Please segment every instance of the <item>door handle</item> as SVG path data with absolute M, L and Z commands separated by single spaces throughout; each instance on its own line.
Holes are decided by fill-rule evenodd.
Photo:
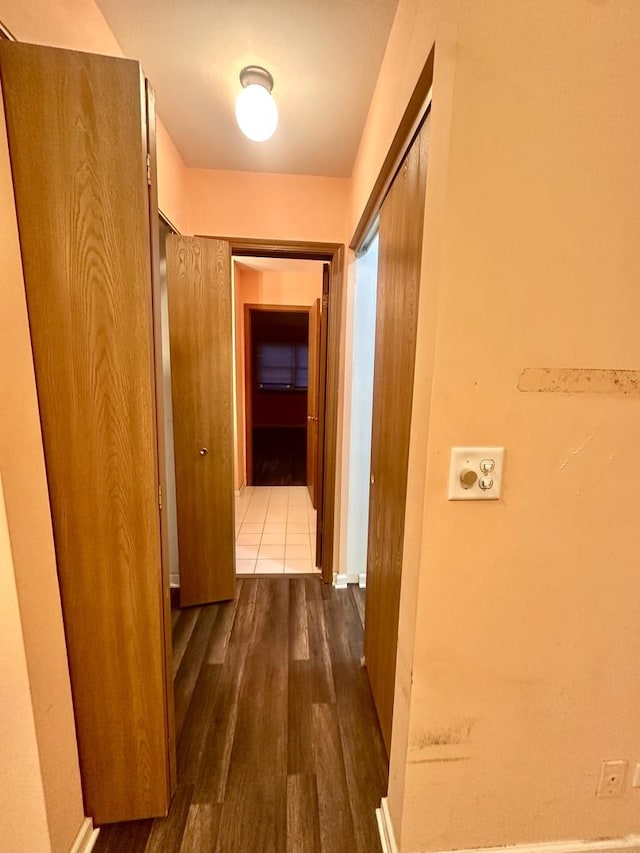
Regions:
M 208 454 L 208 448 L 206 447 L 201 447 L 199 454 L 204 457 L 205 456 Z
M 370 479 L 370 483 L 371 485 L 375 485 L 375 475 L 373 474 L 371 474 Z

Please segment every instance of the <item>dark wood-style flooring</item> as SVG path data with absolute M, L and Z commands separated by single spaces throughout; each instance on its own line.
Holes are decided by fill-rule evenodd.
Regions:
M 240 579 L 236 601 L 184 610 L 176 616 L 173 633 L 178 767 L 178 786 L 168 818 L 103 826 L 95 849 L 97 853 L 108 851 L 163 853 L 201 851 L 235 853 L 380 853 L 375 814 L 387 785 L 386 757 L 365 670 L 361 667 L 364 597 L 360 589 L 337 590 L 312 577 Z
M 289 427 L 262 427 L 253 429 L 253 486 L 284 486 L 307 485 L 306 457 L 306 427 L 299 428 Z

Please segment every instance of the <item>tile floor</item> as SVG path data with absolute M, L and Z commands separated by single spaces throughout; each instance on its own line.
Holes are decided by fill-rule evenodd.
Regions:
M 257 574 L 319 574 L 315 561 L 316 513 L 312 506 L 306 486 L 274 486 L 270 487 L 246 487 L 241 496 L 236 498 L 236 567 L 238 575 Z

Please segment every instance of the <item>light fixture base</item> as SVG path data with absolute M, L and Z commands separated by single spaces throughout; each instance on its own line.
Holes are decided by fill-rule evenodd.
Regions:
M 242 86 L 245 88 L 250 85 L 256 84 L 261 86 L 271 93 L 273 88 L 274 82 L 272 75 L 263 67 L 255 65 L 245 66 L 240 72 L 239 77 Z

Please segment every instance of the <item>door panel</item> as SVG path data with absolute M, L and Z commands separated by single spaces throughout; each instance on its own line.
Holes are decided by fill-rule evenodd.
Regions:
M 56 554 L 73 697 L 85 808 L 97 823 L 165 815 L 169 806 L 168 725 L 164 633 L 153 362 L 153 339 L 145 87 L 138 62 L 10 42 L 0 42 L 0 60 Z
M 372 428 L 371 476 L 365 628 L 365 659 L 385 744 L 390 749 L 394 693 L 409 443 L 425 198 L 428 144 L 428 117 L 405 159 L 382 207 L 380 215 L 376 334 Z
M 318 442 L 318 401 L 320 350 L 320 302 L 319 298 L 309 310 L 308 388 L 307 405 L 308 409 L 307 420 L 307 480 L 308 488 L 313 507 L 317 510 L 317 494 L 316 477 Z
M 173 409 L 181 605 L 186 606 L 234 598 L 235 593 L 235 534 L 233 472 L 232 335 L 232 300 L 229 243 L 220 240 L 171 236 L 166 241 Z
M 320 318 L 318 404 L 316 472 L 315 481 L 317 485 L 316 493 L 317 513 L 316 544 L 316 566 L 324 566 L 324 542 L 325 468 L 326 403 L 327 385 L 328 323 L 330 279 L 330 268 L 328 264 L 323 264 L 323 291 Z M 327 579 L 323 572 L 323 580 Z

